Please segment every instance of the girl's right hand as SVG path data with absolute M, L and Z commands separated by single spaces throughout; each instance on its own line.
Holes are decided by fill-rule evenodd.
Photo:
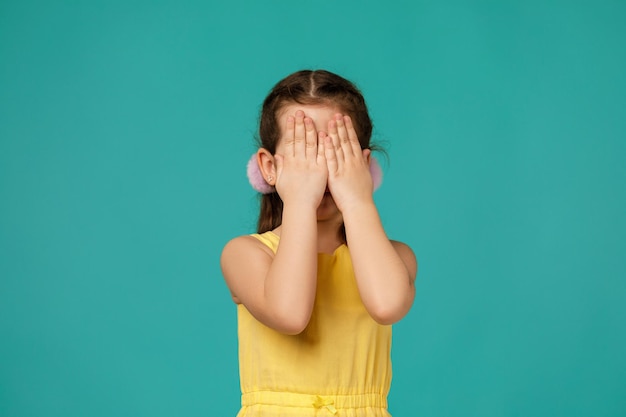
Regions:
M 277 170 L 276 189 L 284 204 L 301 204 L 310 205 L 316 209 L 320 204 L 325 192 L 328 178 L 328 170 L 325 157 L 323 141 L 319 137 L 312 119 L 305 116 L 303 111 L 297 110 L 294 116 L 288 116 L 285 132 L 279 143 L 275 157 Z

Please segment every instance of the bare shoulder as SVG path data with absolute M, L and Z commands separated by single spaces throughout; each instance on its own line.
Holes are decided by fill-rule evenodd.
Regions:
M 226 243 L 222 251 L 220 259 L 220 264 L 225 281 L 230 290 L 233 300 L 237 303 L 241 302 L 240 298 L 238 294 L 245 292 L 255 280 L 258 280 L 259 275 L 268 269 L 275 255 L 270 248 L 254 237 L 250 235 L 243 235 L 235 238 Z
M 390 242 L 404 263 L 412 277 L 413 281 L 417 274 L 418 264 L 417 259 L 412 249 L 406 244 L 402 242 L 391 240 Z
M 222 263 L 225 259 L 227 261 L 233 257 L 238 258 L 241 256 L 245 256 L 258 251 L 262 251 L 264 253 L 273 257 L 274 255 L 270 248 L 259 240 L 251 235 L 242 235 L 234 238 L 228 242 L 226 244 L 223 249 L 221 257 Z

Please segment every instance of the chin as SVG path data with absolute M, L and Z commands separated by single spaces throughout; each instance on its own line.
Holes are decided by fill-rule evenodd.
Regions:
M 318 220 L 329 220 L 336 217 L 341 217 L 341 214 L 336 205 L 330 193 L 326 193 L 323 198 L 317 210 L 317 216 Z

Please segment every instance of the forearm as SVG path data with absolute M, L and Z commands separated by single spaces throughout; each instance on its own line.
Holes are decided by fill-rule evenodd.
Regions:
M 286 333 L 298 333 L 304 329 L 310 318 L 314 303 L 317 279 L 317 233 L 316 212 L 314 208 L 286 204 L 283 210 L 280 241 L 276 254 L 268 271 L 265 281 L 264 293 L 267 305 L 271 307 L 276 316 L 276 320 L 284 324 Z
M 386 324 L 390 324 L 397 321 L 407 313 L 412 303 L 414 291 L 414 271 L 410 271 L 405 262 L 396 250 L 386 235 L 377 210 L 373 202 L 356 205 L 343 213 L 347 240 L 352 260 L 355 275 L 360 294 L 364 304 L 369 313 L 379 322 Z

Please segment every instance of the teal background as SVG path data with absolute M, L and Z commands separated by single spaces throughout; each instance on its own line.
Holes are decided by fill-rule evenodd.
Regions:
M 357 82 L 367 98 L 376 127 L 375 137 L 386 145 L 390 161 L 376 199 L 389 236 L 411 244 L 421 262 L 414 308 L 394 329 L 394 376 L 389 409 L 396 416 L 626 416 L 626 221 L 626 47 L 625 1 L 475 1 L 339 2 L 69 1 L 0 1 L 0 416 L 235 416 L 239 406 L 235 308 L 222 279 L 217 260 L 226 240 L 254 229 L 257 201 L 245 178 L 244 165 L 252 151 L 259 107 L 266 93 L 280 78 L 300 68 L 327 68 Z

